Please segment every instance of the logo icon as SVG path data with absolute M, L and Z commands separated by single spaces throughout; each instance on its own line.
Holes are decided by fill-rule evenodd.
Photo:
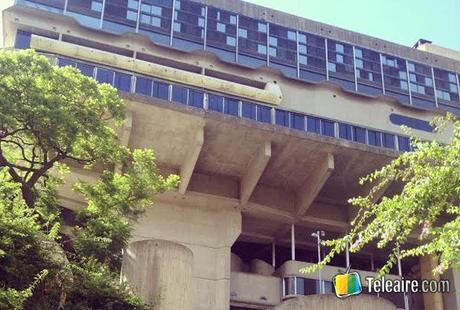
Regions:
M 339 298 L 345 298 L 351 296 L 361 294 L 362 290 L 361 280 L 359 274 L 356 272 L 349 272 L 351 266 L 349 266 L 344 274 L 337 274 L 333 279 L 335 290 L 336 296 Z

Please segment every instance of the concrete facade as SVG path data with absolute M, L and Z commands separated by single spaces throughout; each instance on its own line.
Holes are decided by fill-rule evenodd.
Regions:
M 247 309 L 388 309 L 405 308 L 402 296 L 361 296 L 341 301 L 330 294 L 317 294 L 322 280 L 331 294 L 332 278 L 346 269 L 344 255 L 324 268 L 321 274 L 301 274 L 299 269 L 317 261 L 317 244 L 311 233 L 324 231 L 327 238 L 338 237 L 349 229 L 356 211 L 348 203 L 349 198 L 367 193 L 369 186 L 360 186 L 357 180 L 394 159 L 403 150 L 403 140 L 408 135 L 394 119 L 395 115 L 423 125 L 410 129 L 414 135 L 427 140 L 449 141 L 450 133 L 435 133 L 426 129 L 427 121 L 448 111 L 460 112 L 460 101 L 443 102 L 437 94 L 428 100 L 433 107 L 417 107 L 412 90 L 405 94 L 412 102 L 403 103 L 386 89 L 382 78 L 381 93 L 374 96 L 358 92 L 358 78 L 354 67 L 354 89 L 347 89 L 327 71 L 321 81 L 306 80 L 300 76 L 301 66 L 297 60 L 297 77 L 289 76 L 277 67 L 272 66 L 268 55 L 265 63 L 252 67 L 223 59 L 205 44 L 200 48 L 195 41 L 187 41 L 194 49 L 172 44 L 177 33 L 170 31 L 170 45 L 157 38 L 167 32 L 141 32 L 139 22 L 131 29 L 128 20 L 121 24 L 124 28 L 104 28 L 107 18 L 100 15 L 99 23 L 93 24 L 95 12 L 74 11 L 67 1 L 23 0 L 3 12 L 4 43 L 6 47 L 33 48 L 48 55 L 60 65 L 62 59 L 92 65 L 91 75 L 100 80 L 98 73 L 113 70 L 129 80 L 126 85 L 117 84 L 116 74 L 106 81 L 117 87 L 127 106 L 129 121 L 118 132 L 122 144 L 130 148 L 153 148 L 162 174 L 177 173 L 182 179 L 178 190 L 159 195 L 152 207 L 135 227 L 132 243 L 126 250 L 121 279 L 131 283 L 146 301 L 157 301 L 154 309 L 234 310 Z M 415 62 L 431 67 L 433 78 L 435 69 L 457 76 L 452 85 L 458 84 L 460 61 L 455 50 L 445 54 L 442 48 L 424 45 L 418 50 L 286 14 L 241 1 L 204 0 L 185 3 L 191 6 L 203 5 L 205 24 L 210 20 L 209 11 L 216 7 L 236 15 L 236 26 L 229 21 L 227 27 L 239 27 L 240 18 L 251 18 L 272 27 L 282 25 L 297 34 L 297 57 L 300 52 L 298 35 L 302 32 L 322 36 L 326 44 L 337 41 L 373 51 L 403 59 L 406 65 Z M 364 276 L 374 276 L 388 254 L 371 247 L 349 258 L 354 270 Z M 83 207 L 82 199 L 71 190 L 71 184 L 80 178 L 90 182 L 98 177 L 98 172 L 72 167 L 72 173 L 59 193 L 63 206 L 73 210 Z M 411 309 L 458 309 L 459 294 L 452 291 L 445 295 L 409 296 Z M 403 276 L 427 278 L 434 265 L 431 259 L 403 262 Z M 374 196 L 375 200 L 398 193 L 402 184 L 390 184 Z M 153 79 L 148 96 L 138 90 L 141 79 Z M 446 276 L 456 289 L 460 288 L 458 272 L 450 271 Z M 154 95 L 154 83 L 168 85 L 165 96 Z M 185 102 L 178 103 L 174 90 L 187 88 Z M 191 101 L 193 91 L 203 94 L 202 100 L 197 107 Z M 373 132 L 381 140 L 373 145 L 371 139 Z M 343 136 L 342 128 L 350 128 L 350 137 Z M 399 278 L 394 269 L 389 278 Z M 415 232 L 410 242 L 417 242 Z M 282 123 L 279 116 L 288 115 Z M 249 101 L 250 112 L 244 110 Z

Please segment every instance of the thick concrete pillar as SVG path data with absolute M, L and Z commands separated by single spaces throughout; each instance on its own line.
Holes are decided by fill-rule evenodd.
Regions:
M 192 310 L 192 298 L 191 294 L 193 254 L 188 248 L 178 243 L 162 240 L 144 240 L 131 243 L 125 251 L 123 258 L 121 279 L 131 284 L 144 301 L 153 305 L 155 310 L 166 310 L 175 309 Z
M 438 264 L 438 260 L 436 256 L 432 255 L 426 255 L 420 258 L 420 267 L 421 279 L 425 280 L 429 280 L 431 279 L 439 281 L 440 279 L 439 275 L 434 275 L 432 271 L 435 269 Z M 441 293 L 427 293 L 423 295 L 423 301 L 425 310 L 444 310 L 443 303 L 443 297 Z

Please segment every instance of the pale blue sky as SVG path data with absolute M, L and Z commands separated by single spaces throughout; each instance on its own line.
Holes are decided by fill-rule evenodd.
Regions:
M 246 0 L 253 3 L 279 10 L 346 29 L 355 31 L 411 47 L 420 37 L 431 41 L 435 44 L 460 51 L 460 0 L 336 0 Z

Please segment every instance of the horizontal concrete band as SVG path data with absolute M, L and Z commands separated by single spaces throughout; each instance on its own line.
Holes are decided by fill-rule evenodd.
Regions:
M 273 83 L 266 83 L 265 89 L 261 89 L 195 73 L 169 67 L 132 58 L 107 52 L 94 49 L 35 35 L 32 35 L 30 45 L 34 49 L 97 63 L 117 68 L 131 71 L 146 75 L 177 82 L 196 87 L 225 93 L 231 95 L 275 105 L 279 105 L 283 98 L 281 91 L 278 85 Z

